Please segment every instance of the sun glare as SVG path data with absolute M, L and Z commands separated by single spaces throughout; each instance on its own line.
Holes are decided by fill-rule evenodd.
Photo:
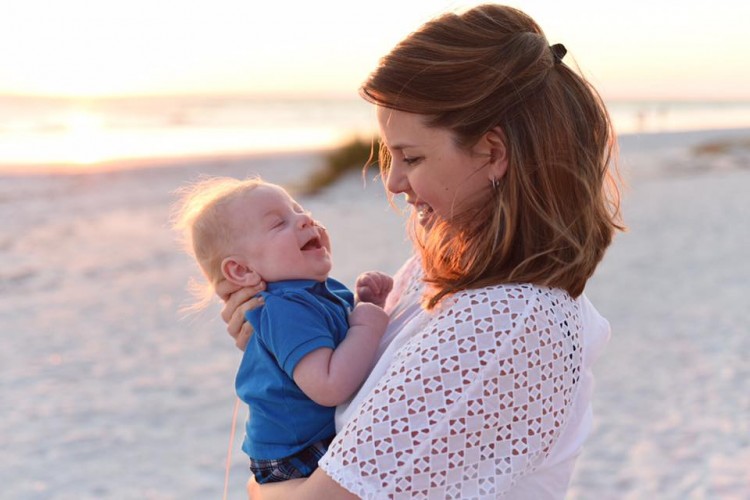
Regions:
M 177 10 L 172 2 L 147 0 L 59 0 L 9 0 L 13 7 L 3 8 L 0 35 L 0 92 L 37 95 L 94 96 L 168 94 L 353 92 L 381 57 L 407 33 L 434 15 L 479 4 L 482 0 L 382 0 L 365 15 L 356 3 L 337 0 L 298 3 L 290 17 L 286 3 L 238 0 L 199 0 L 181 3 Z M 638 0 L 632 2 L 507 0 L 536 18 L 552 41 L 567 43 L 571 62 L 576 59 L 588 73 L 601 79 L 605 90 L 624 79 L 627 85 L 656 81 L 672 91 L 671 97 L 688 98 L 718 84 L 717 97 L 726 97 L 726 90 L 745 99 L 748 95 L 747 35 L 746 20 L 750 12 L 749 2 L 726 0 L 685 2 L 678 10 L 669 2 Z M 360 36 L 365 27 L 376 27 L 371 36 Z M 700 76 L 700 88 L 684 87 Z M 696 25 L 705 36 L 695 36 Z
M 105 157 L 105 153 L 102 142 L 102 127 L 103 125 L 101 117 L 93 113 L 84 111 L 77 111 L 68 115 L 64 121 L 65 132 L 64 143 L 68 162 L 80 165 L 90 165 L 102 161 Z

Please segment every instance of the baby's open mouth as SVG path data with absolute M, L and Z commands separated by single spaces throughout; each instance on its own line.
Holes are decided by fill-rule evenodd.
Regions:
M 314 237 L 305 244 L 301 249 L 302 251 L 313 250 L 318 249 L 322 247 L 322 245 L 319 238 L 318 237 Z

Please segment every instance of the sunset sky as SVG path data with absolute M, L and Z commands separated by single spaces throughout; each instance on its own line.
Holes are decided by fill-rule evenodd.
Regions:
M 296 2 L 245 0 L 54 0 L 3 0 L 0 16 L 0 93 L 56 95 L 208 94 L 317 94 L 352 95 L 379 58 L 408 33 L 434 15 L 484 2 L 428 0 L 335 1 L 327 0 Z M 552 0 L 505 2 L 526 11 L 542 25 L 552 43 L 563 42 L 582 69 L 607 98 L 750 99 L 750 41 L 747 24 L 750 19 L 750 2 L 725 0 L 668 2 L 649 0 L 618 1 Z

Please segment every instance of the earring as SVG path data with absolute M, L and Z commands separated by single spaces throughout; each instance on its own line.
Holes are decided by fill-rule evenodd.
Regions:
M 492 184 L 493 190 L 497 191 L 499 187 L 499 181 L 498 179 L 493 177 L 492 180 Z

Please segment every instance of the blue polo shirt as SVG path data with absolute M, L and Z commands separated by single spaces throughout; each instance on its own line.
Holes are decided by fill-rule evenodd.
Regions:
M 354 305 L 353 293 L 337 280 L 329 278 L 324 282 L 309 280 L 289 280 L 267 284 L 267 290 L 261 293 L 265 300 L 264 306 L 246 313 L 246 318 L 253 326 L 254 332 L 246 348 L 236 378 L 237 395 L 249 406 L 250 411 L 246 426 L 246 434 L 242 448 L 253 459 L 280 459 L 294 454 L 316 442 L 334 435 L 334 407 L 322 406 L 309 399 L 293 381 L 293 372 L 298 362 L 306 355 L 321 347 L 335 349 L 344 338 L 349 328 L 348 315 Z

